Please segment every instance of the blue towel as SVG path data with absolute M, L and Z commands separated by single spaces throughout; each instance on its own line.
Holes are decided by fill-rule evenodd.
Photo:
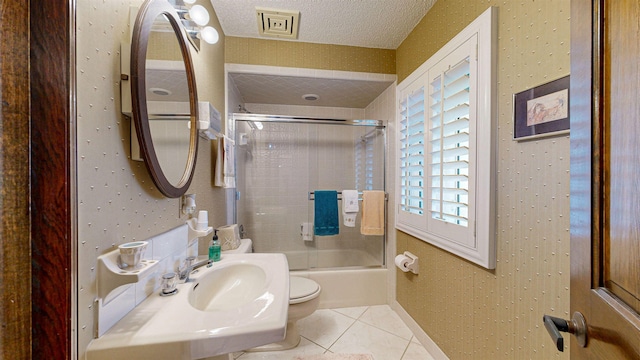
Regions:
M 314 230 L 316 236 L 326 236 L 337 235 L 339 232 L 339 223 L 338 206 L 337 191 L 333 190 L 329 191 L 321 190 L 316 190 L 314 193 L 314 211 L 315 209 Z

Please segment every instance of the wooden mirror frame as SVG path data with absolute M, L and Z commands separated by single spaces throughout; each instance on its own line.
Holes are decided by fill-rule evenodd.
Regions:
M 198 122 L 197 95 L 194 71 L 187 37 L 177 13 L 171 4 L 166 0 L 145 0 L 138 12 L 134 27 L 131 48 L 131 79 L 132 113 L 142 157 L 152 179 L 156 186 L 163 195 L 172 198 L 180 197 L 186 192 L 192 180 L 195 168 L 198 142 Z M 157 17 L 165 15 L 170 23 L 178 40 L 186 70 L 190 109 L 190 136 L 188 156 L 187 161 L 183 175 L 177 184 L 172 184 L 167 178 L 160 165 L 154 146 L 150 130 L 146 91 L 146 57 L 149 38 L 153 24 Z

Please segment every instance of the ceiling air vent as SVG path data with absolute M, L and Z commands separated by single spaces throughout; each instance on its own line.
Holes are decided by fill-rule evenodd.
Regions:
M 280 38 L 297 39 L 298 26 L 299 20 L 299 11 L 280 10 L 261 8 L 257 7 L 256 10 L 257 14 L 258 28 L 260 35 Z

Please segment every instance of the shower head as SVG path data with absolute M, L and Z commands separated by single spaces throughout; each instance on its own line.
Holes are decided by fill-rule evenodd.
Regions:
M 253 129 L 251 130 L 262 130 L 264 126 L 263 126 L 262 122 L 256 121 L 248 121 L 248 125 Z
M 383 127 L 377 127 L 364 135 L 360 136 L 361 142 L 365 142 L 370 139 L 378 135 L 378 130 L 383 129 Z

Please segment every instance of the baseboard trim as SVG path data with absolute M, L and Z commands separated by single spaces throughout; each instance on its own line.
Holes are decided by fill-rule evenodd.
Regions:
M 449 358 L 428 335 L 410 315 L 406 311 L 397 301 L 393 301 L 391 305 L 392 308 L 400 317 L 411 330 L 418 340 L 435 360 L 449 360 Z

